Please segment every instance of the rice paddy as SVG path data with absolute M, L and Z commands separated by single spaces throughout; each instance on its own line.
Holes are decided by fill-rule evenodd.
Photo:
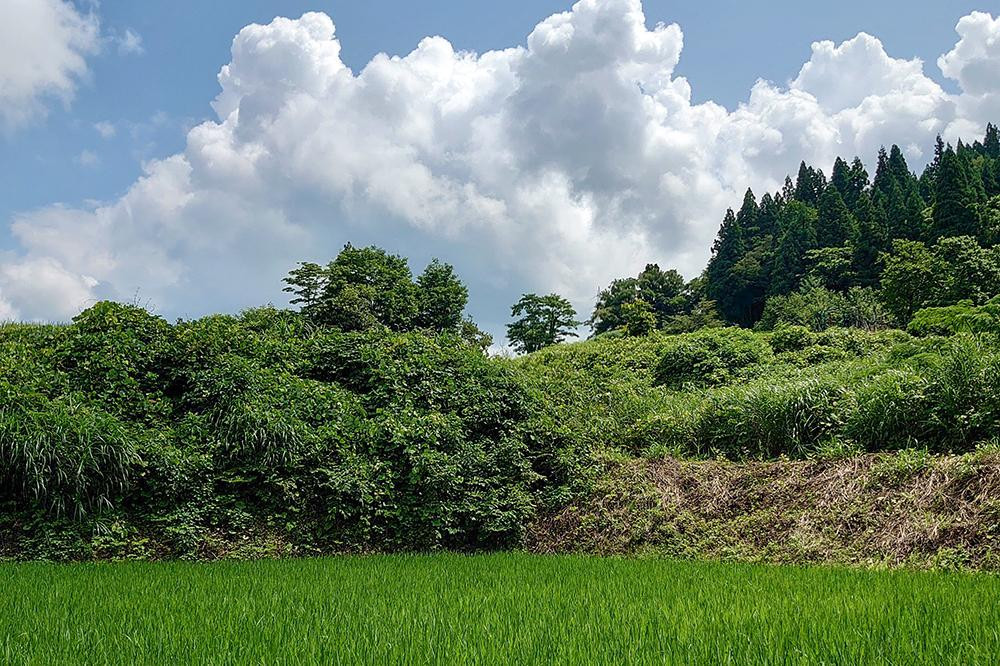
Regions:
M 447 555 L 346 557 L 330 559 L 201 563 L 0 564 L 0 664 L 387 664 L 456 664 L 540 663 L 553 664 L 989 664 L 1000 658 L 1000 577 L 981 574 L 777 567 L 700 562 L 511 554 L 471 556 Z

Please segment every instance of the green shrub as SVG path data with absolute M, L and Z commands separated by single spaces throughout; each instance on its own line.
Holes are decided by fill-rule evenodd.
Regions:
M 773 356 L 772 350 L 762 338 L 747 330 L 734 328 L 708 330 L 688 335 L 678 336 L 675 344 L 667 349 L 656 368 L 656 381 L 661 384 L 679 388 L 687 383 L 704 384 L 718 384 L 732 379 L 748 369 L 768 362 Z
M 843 383 L 830 376 L 814 376 L 790 379 L 779 383 L 770 378 L 739 386 L 728 386 L 713 392 L 698 413 L 695 428 L 697 442 L 706 452 L 720 454 L 734 459 L 755 458 L 769 458 L 784 455 L 804 457 L 814 449 L 819 441 L 835 433 L 842 419 L 839 403 L 844 395 Z
M 127 426 L 112 416 L 84 405 L 80 395 L 72 395 L 52 400 L 0 382 L 0 488 L 5 487 L 24 504 L 36 503 L 45 510 L 56 515 L 70 514 L 81 516 L 90 511 L 111 507 L 111 501 L 127 491 L 136 461 L 137 440 Z
M 1000 334 L 1000 296 L 981 306 L 975 306 L 972 301 L 965 300 L 951 306 L 923 308 L 915 313 L 907 328 L 910 334 L 918 336 L 940 335 L 947 336 L 963 333 L 980 334 L 978 333 Z
M 772 349 L 776 352 L 800 351 L 817 343 L 817 335 L 804 326 L 798 325 L 786 325 L 776 328 L 770 336 L 769 341 Z
M 928 382 L 920 375 L 908 370 L 889 370 L 858 386 L 853 392 L 853 402 L 845 423 L 844 435 L 867 451 L 892 450 L 912 446 L 927 436 L 921 424 L 928 405 Z

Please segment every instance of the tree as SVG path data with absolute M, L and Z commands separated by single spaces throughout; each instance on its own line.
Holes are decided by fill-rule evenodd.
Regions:
M 864 286 L 871 286 L 877 284 L 879 270 L 878 263 L 879 257 L 889 249 L 889 234 L 883 209 L 873 203 L 866 191 L 859 199 L 855 214 L 857 218 L 859 231 L 853 261 L 853 269 L 858 283 Z
M 800 165 L 795 187 L 795 199 L 800 202 L 805 203 L 815 208 L 818 204 L 819 198 L 826 185 L 825 177 L 822 171 L 808 166 L 803 161 Z
M 840 193 L 836 187 L 831 184 L 825 188 L 819 202 L 819 211 L 817 227 L 817 242 L 819 247 L 839 247 L 855 241 L 858 233 L 857 222 L 851 214 Z
M 734 266 L 745 256 L 747 248 L 744 238 L 744 231 L 732 209 L 728 209 L 712 249 L 712 256 L 706 269 L 707 291 L 710 298 L 716 301 L 720 311 L 727 319 L 734 321 L 739 317 L 743 309 L 743 280 L 733 272 Z
M 434 259 L 417 279 L 417 309 L 416 326 L 436 331 L 456 331 L 462 328 L 462 315 L 468 300 L 468 290 L 455 274 L 452 266 Z
M 686 292 L 684 278 L 674 269 L 664 271 L 656 264 L 647 264 L 643 271 L 635 278 L 616 279 L 606 288 L 599 292 L 593 313 L 588 322 L 596 335 L 627 327 L 628 321 L 625 310 L 630 304 L 640 300 L 647 304 L 654 318 L 654 328 L 660 328 L 669 317 L 690 310 L 690 298 Z
M 623 312 L 625 323 L 625 331 L 628 336 L 642 336 L 647 335 L 657 328 L 657 320 L 652 308 L 646 301 L 639 299 L 624 305 Z
M 982 248 L 973 237 L 958 236 L 941 239 L 933 248 L 934 255 L 946 269 L 940 277 L 940 285 L 935 301 L 938 305 L 949 305 L 962 300 L 970 300 L 978 306 L 1000 293 L 1000 265 L 997 251 Z
M 413 326 L 417 311 L 416 289 L 406 259 L 399 256 L 389 254 L 377 247 L 354 248 L 349 242 L 335 259 L 324 268 L 312 263 L 303 263 L 285 278 L 286 291 L 294 294 L 293 303 L 302 305 L 302 312 L 316 324 L 348 330 L 364 330 L 381 325 L 397 331 L 410 330 Z
M 809 268 L 808 277 L 830 290 L 843 292 L 852 286 L 856 280 L 853 268 L 853 262 L 854 248 L 848 244 L 843 246 L 823 247 L 808 251 L 806 257 Z
M 898 240 L 893 243 L 892 253 L 883 256 L 884 269 L 881 278 L 881 283 L 883 299 L 890 311 L 901 324 L 908 323 L 914 312 L 928 305 L 934 304 L 941 287 L 941 281 L 947 267 L 924 244 L 918 241 Z
M 949 147 L 943 154 L 936 181 L 933 217 L 933 235 L 935 239 L 950 236 L 959 236 L 964 235 L 977 236 L 979 232 L 979 217 L 975 202 L 975 194 L 970 184 L 968 174 L 957 154 Z
M 514 348 L 523 353 L 531 353 L 543 348 L 563 341 L 568 337 L 578 337 L 574 329 L 583 323 L 576 320 L 576 311 L 566 299 L 556 294 L 541 296 L 534 294 L 526 294 L 511 308 L 511 317 L 520 317 L 507 326 L 507 335 Z
M 318 264 L 310 262 L 301 262 L 297 268 L 290 271 L 287 277 L 283 280 L 287 285 L 282 291 L 293 294 L 290 303 L 294 305 L 300 305 L 301 312 L 309 318 L 314 319 L 318 318 L 320 308 L 329 279 L 329 275 L 326 269 Z
M 781 218 L 782 234 L 777 246 L 774 263 L 774 277 L 771 281 L 770 288 L 771 294 L 782 294 L 791 292 L 798 288 L 800 281 L 806 272 L 806 253 L 817 247 L 816 234 L 817 213 L 814 209 L 798 201 L 793 201 L 783 209 Z
M 994 123 L 988 123 L 985 137 L 983 145 L 985 155 L 993 160 L 1000 159 L 1000 132 Z

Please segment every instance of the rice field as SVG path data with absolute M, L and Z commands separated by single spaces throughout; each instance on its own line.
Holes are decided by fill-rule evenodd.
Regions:
M 443 555 L 350 557 L 308 560 L 199 563 L 0 564 L 0 664 L 497 664 L 501 663 L 592 664 L 991 664 L 1000 661 L 1000 578 L 990 575 L 784 567 L 672 561 L 502 554 L 482 556 Z

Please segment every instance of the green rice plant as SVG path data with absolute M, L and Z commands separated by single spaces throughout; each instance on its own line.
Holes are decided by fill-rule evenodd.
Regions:
M 455 555 L 347 557 L 309 560 L 152 564 L 131 562 L 66 566 L 38 564 L 0 566 L 0 662 L 14 666 L 33 664 L 517 664 L 725 664 L 798 665 L 827 664 L 988 665 L 1000 654 L 1000 577 L 957 573 L 756 566 L 703 562 L 501 554 L 469 557 Z

